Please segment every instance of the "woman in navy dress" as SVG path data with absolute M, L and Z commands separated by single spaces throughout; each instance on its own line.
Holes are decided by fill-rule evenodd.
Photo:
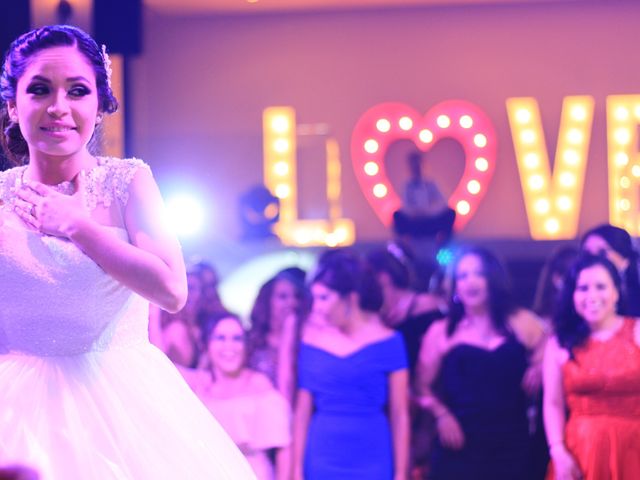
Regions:
M 439 441 L 434 451 L 429 479 L 464 480 L 508 480 L 529 478 L 530 453 L 529 448 L 527 409 L 527 394 L 540 386 L 540 365 L 530 366 L 532 355 L 527 351 L 540 351 L 544 343 L 544 334 L 538 319 L 528 312 L 514 309 L 511 301 L 505 273 L 497 259 L 485 249 L 475 248 L 464 252 L 453 266 L 452 293 L 448 318 L 434 323 L 425 336 L 420 355 L 420 404 L 432 412 L 436 420 Z
M 304 330 L 299 355 L 299 383 L 294 421 L 294 479 L 398 480 L 407 478 L 409 425 L 408 418 L 408 378 L 406 354 L 401 336 L 383 325 L 377 313 L 382 305 L 382 292 L 373 275 L 359 258 L 347 251 L 335 251 L 322 262 L 312 281 L 313 315 L 323 321 L 309 322 Z

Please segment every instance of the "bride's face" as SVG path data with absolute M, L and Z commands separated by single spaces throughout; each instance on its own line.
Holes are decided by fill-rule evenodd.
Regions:
M 229 317 L 219 321 L 211 334 L 208 346 L 208 353 L 211 364 L 216 370 L 224 375 L 232 376 L 238 374 L 244 366 L 246 353 L 245 338 L 245 332 L 237 319 Z
M 69 156 L 85 149 L 94 131 L 98 118 L 98 98 L 95 72 L 88 60 L 76 47 L 70 46 L 45 48 L 32 56 L 27 67 L 17 83 L 16 99 L 8 104 L 10 118 L 19 124 L 21 132 L 28 145 L 30 157 L 40 154 L 51 156 Z

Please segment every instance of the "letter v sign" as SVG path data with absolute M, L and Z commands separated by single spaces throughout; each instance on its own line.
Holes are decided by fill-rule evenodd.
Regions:
M 529 97 L 510 98 L 506 100 L 507 110 L 529 225 L 531 236 L 535 239 L 570 239 L 576 236 L 589 149 L 594 107 L 594 99 L 590 96 L 571 96 L 564 99 L 552 176 L 537 100 Z

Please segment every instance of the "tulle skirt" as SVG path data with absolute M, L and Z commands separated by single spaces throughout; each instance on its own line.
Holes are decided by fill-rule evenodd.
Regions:
M 16 354 L 0 354 L 0 465 L 20 464 L 38 469 L 42 480 L 133 480 L 186 479 L 241 480 L 255 478 L 245 459 L 218 423 L 187 386 L 178 372 L 165 355 L 147 342 L 135 346 L 104 352 L 90 352 L 82 355 L 41 357 Z

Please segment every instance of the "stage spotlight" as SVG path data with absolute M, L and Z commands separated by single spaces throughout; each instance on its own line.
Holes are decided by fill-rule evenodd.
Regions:
M 200 231 L 204 223 L 205 212 L 200 201 L 191 195 L 187 194 L 179 194 L 169 197 L 166 202 L 168 218 L 168 222 L 175 233 L 179 236 L 183 237 L 195 235 Z
M 279 220 L 280 212 L 280 206 L 279 199 L 274 195 L 263 185 L 255 185 L 242 195 L 239 200 L 239 208 L 240 220 L 242 227 L 242 240 L 256 240 L 269 238 L 275 236 L 271 229 L 273 225 Z

